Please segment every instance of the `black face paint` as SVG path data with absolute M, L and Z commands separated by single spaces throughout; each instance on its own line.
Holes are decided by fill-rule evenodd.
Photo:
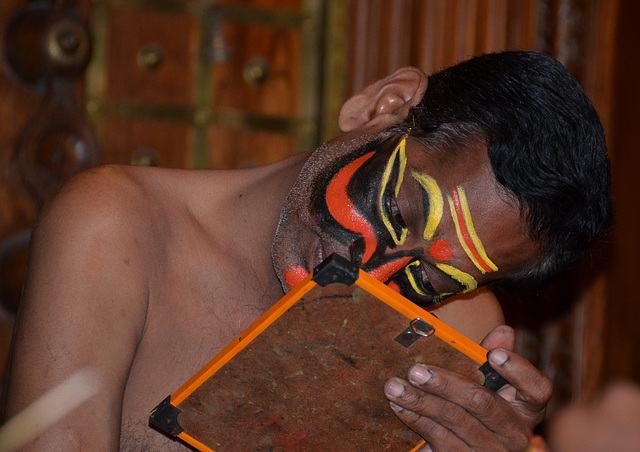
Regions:
M 399 238 L 406 234 L 406 225 L 398 208 L 396 197 L 396 190 L 403 176 L 404 162 L 397 155 L 398 146 L 404 138 L 393 137 L 388 139 L 370 142 L 344 157 L 337 160 L 316 176 L 313 183 L 310 210 L 318 219 L 318 224 L 322 231 L 348 246 L 351 260 L 366 271 L 384 282 L 394 280 L 393 287 L 405 296 L 422 306 L 427 306 L 440 300 L 418 263 L 423 254 L 422 248 L 388 254 L 395 248 Z M 406 266 L 412 273 L 402 271 Z

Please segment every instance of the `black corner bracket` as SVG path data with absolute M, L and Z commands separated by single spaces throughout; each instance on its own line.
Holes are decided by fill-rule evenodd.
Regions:
M 182 433 L 184 429 L 178 424 L 178 416 L 181 411 L 170 403 L 171 396 L 167 396 L 154 410 L 151 411 L 149 419 L 150 424 L 158 428 L 162 431 L 174 437 Z
M 323 287 L 333 283 L 341 283 L 347 285 L 351 285 L 359 278 L 359 268 L 354 264 L 345 258 L 336 254 L 332 254 L 328 257 L 314 269 L 312 280 Z
M 496 372 L 491 366 L 487 360 L 479 369 L 484 375 L 485 379 L 484 386 L 493 391 L 497 391 L 509 382 Z

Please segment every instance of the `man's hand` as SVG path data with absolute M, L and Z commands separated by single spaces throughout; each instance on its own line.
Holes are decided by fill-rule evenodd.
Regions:
M 481 344 L 490 351 L 488 359 L 492 367 L 510 383 L 496 393 L 459 375 L 437 367 L 420 364 L 412 366 L 408 374 L 408 381 L 397 378 L 390 379 L 385 385 L 385 393 L 398 417 L 408 426 L 425 439 L 427 443 L 420 451 L 522 451 L 527 445 L 533 433 L 533 429 L 543 418 L 552 387 L 549 378 L 537 369 L 527 360 L 510 351 L 513 347 L 513 329 L 501 325 L 487 335 Z

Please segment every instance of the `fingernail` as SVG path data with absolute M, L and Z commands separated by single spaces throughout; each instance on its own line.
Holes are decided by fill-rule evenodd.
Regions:
M 419 384 L 424 384 L 431 379 L 432 375 L 431 371 L 424 367 L 419 365 L 415 365 L 410 371 L 409 379 L 413 382 Z
M 386 394 L 389 396 L 394 397 L 398 397 L 402 395 L 404 391 L 404 387 L 399 383 L 395 381 L 391 381 L 387 383 L 386 390 Z
M 504 350 L 500 349 L 496 349 L 492 351 L 490 355 L 491 363 L 495 365 L 502 365 L 507 361 L 508 357 L 507 353 Z
M 400 406 L 398 405 L 393 402 L 389 402 L 390 406 L 391 409 L 398 412 L 405 410 Z

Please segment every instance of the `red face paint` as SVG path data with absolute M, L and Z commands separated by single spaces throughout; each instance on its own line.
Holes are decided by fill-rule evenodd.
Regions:
M 484 272 L 491 272 L 493 270 L 485 261 L 478 251 L 469 234 L 464 217 L 463 211 L 458 193 L 457 188 L 453 186 L 452 191 L 452 197 L 459 226 L 462 239 L 467 246 L 474 262 Z
M 303 267 L 298 265 L 294 265 L 283 272 L 285 283 L 290 290 L 306 278 L 310 273 Z
M 446 242 L 442 240 L 437 240 L 430 245 L 429 252 L 433 258 L 439 261 L 444 262 L 448 261 L 453 256 L 453 252 L 451 246 Z
M 373 151 L 358 158 L 346 166 L 336 174 L 329 184 L 326 191 L 326 202 L 329 212 L 334 219 L 345 228 L 362 236 L 365 244 L 365 250 L 363 255 L 362 264 L 365 264 L 372 256 L 378 244 L 378 241 L 373 227 L 357 210 L 354 205 L 347 192 L 347 187 L 355 172 L 370 158 L 374 155 Z
M 391 281 L 386 285 L 389 285 L 387 286 L 396 292 L 399 293 L 401 293 L 401 290 L 397 283 L 393 282 L 395 281 Z
M 376 279 L 384 283 L 386 283 L 388 279 L 408 264 L 408 263 L 415 258 L 411 256 L 406 256 L 386 263 L 367 272 Z

